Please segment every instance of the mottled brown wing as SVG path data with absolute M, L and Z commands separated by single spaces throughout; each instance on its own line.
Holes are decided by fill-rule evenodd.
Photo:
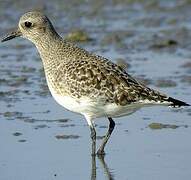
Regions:
M 158 101 L 159 99 L 163 100 L 165 96 L 161 95 L 160 93 L 149 88 L 140 83 L 129 75 L 127 72 L 117 65 L 102 57 L 98 56 L 90 57 L 95 60 L 88 61 L 88 59 L 71 61 L 67 63 L 69 63 L 65 80 L 69 89 L 70 94 L 76 97 L 85 96 L 92 98 L 102 98 L 105 103 L 109 102 L 111 103 L 115 102 L 116 104 L 125 105 L 132 103 L 137 101 L 144 100 Z

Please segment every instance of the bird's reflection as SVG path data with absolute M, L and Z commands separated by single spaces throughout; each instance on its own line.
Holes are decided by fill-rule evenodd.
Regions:
M 91 176 L 91 180 L 96 180 L 96 156 L 92 156 L 92 163 Z
M 106 176 L 108 180 L 114 180 L 114 177 L 110 171 L 110 170 L 106 163 L 104 159 L 104 156 L 99 156 L 97 157 L 100 162 L 101 165 L 104 171 L 104 173 Z M 96 180 L 96 156 L 92 156 L 92 167 L 91 176 L 91 180 Z

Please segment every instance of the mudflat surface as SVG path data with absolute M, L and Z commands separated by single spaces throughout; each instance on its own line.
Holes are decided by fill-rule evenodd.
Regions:
M 116 119 L 116 128 L 107 147 L 105 159 L 91 158 L 90 133 L 85 119 L 81 116 L 67 111 L 56 103 L 48 91 L 40 58 L 34 45 L 28 41 L 20 38 L 0 44 L 0 180 L 48 180 L 79 179 L 84 180 L 89 179 L 152 180 L 178 180 L 182 179 L 186 180 L 191 178 L 191 108 L 175 109 L 164 107 L 156 107 L 143 108 L 130 116 Z M 175 1 L 162 0 L 158 1 L 129 0 L 99 1 L 58 1 L 39 1 L 33 0 L 29 2 L 23 0 L 17 1 L 0 1 L 0 33 L 1 37 L 17 25 L 20 16 L 25 12 L 32 9 L 41 9 L 48 15 L 58 32 L 64 37 L 97 54 L 102 55 L 127 68 L 128 72 L 150 86 L 178 99 L 191 103 L 191 10 L 191 4 L 189 0 Z M 98 143 L 107 130 L 108 121 L 104 118 L 96 121 L 97 127 Z

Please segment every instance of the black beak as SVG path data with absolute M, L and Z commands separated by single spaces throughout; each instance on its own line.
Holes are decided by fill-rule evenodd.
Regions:
M 4 42 L 12 39 L 18 37 L 22 35 L 21 31 L 19 30 L 15 31 L 14 31 L 6 35 L 1 41 L 2 42 Z

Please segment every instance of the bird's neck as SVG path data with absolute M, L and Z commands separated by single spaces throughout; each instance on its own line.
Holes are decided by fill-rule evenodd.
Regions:
M 43 57 L 43 59 L 47 56 L 51 55 L 52 54 L 53 56 L 54 51 L 56 51 L 59 47 L 62 42 L 62 38 L 57 34 L 52 34 L 48 33 L 50 34 L 45 34 L 45 35 L 41 37 L 36 41 L 34 43 L 36 46 L 39 52 L 41 57 Z
M 40 55 L 41 59 L 43 63 L 44 71 L 45 71 L 46 79 L 49 81 L 55 79 L 57 68 L 58 67 L 60 63 L 60 59 L 58 58 L 59 50 L 63 45 L 62 44 L 62 38 L 56 33 L 57 34 L 53 33 L 55 34 L 46 34 L 38 39 L 38 40 L 33 42 L 35 45 Z
M 41 58 L 43 62 L 44 67 L 47 68 L 50 66 L 53 68 L 53 66 L 57 66 L 59 64 L 60 58 L 58 58 L 60 53 L 64 53 L 60 51 L 63 48 L 64 44 L 64 42 L 61 36 L 60 37 L 57 33 L 53 33 L 51 34 L 49 33 L 39 38 L 38 41 L 34 42 L 34 43 L 37 48 Z

